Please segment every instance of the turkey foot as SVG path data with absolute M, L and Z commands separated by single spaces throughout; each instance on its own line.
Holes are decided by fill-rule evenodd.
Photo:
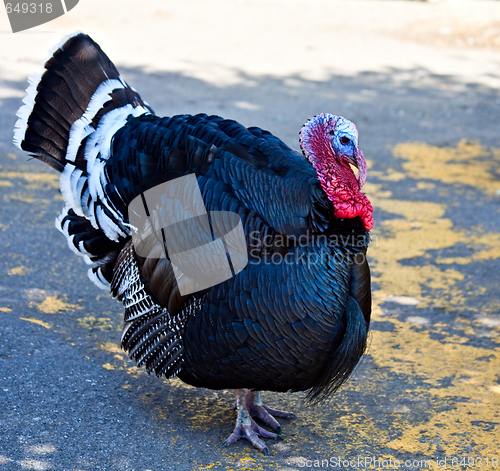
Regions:
M 249 390 L 245 396 L 247 409 L 251 417 L 257 419 L 272 429 L 275 433 L 280 434 L 281 432 L 281 427 L 279 423 L 274 417 L 278 417 L 288 419 L 296 417 L 291 413 L 275 409 L 267 406 L 262 403 L 261 392 Z
M 253 446 L 268 456 L 270 452 L 261 438 L 282 439 L 276 434 L 281 432 L 281 428 L 278 422 L 274 419 L 273 415 L 280 417 L 289 418 L 293 417 L 293 414 L 273 409 L 262 404 L 260 392 L 248 391 L 241 389 L 235 389 L 236 401 L 236 406 L 238 413 L 235 429 L 228 439 L 222 445 L 222 447 L 228 446 L 234 443 L 241 438 L 245 438 L 251 442 Z M 251 417 L 255 417 L 273 429 L 276 433 L 269 432 L 261 427 Z

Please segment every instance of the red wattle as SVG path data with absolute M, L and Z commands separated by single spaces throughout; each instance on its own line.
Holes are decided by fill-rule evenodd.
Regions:
M 372 229 L 374 224 L 372 213 L 373 209 L 371 204 L 367 197 L 363 194 L 359 193 L 356 195 L 349 195 L 348 199 L 343 199 L 342 196 L 345 196 L 345 193 L 340 196 L 334 193 L 332 200 L 334 207 L 334 213 L 337 218 L 351 218 L 360 217 L 366 230 L 368 231 Z
M 372 216 L 373 209 L 371 204 L 367 197 L 360 191 L 358 182 L 349 166 L 336 163 L 337 165 L 332 166 L 327 170 L 318 172 L 321 184 L 325 192 L 334 205 L 334 213 L 337 218 L 351 218 L 360 217 L 367 232 L 372 229 L 374 224 Z

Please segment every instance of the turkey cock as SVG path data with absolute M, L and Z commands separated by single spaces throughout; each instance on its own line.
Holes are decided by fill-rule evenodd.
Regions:
M 60 187 L 65 206 L 55 225 L 66 237 L 70 249 L 90 263 L 89 276 L 100 288 L 107 289 L 125 305 L 122 347 L 137 363 L 158 376 L 177 377 L 195 387 L 236 390 L 237 426 L 223 446 L 245 437 L 258 449 L 268 454 L 263 438 L 277 438 L 281 427 L 274 417 L 290 418 L 292 414 L 263 405 L 259 391 L 308 391 L 307 399 L 315 403 L 331 396 L 347 379 L 365 351 L 371 308 L 370 275 L 366 254 L 372 221 L 372 205 L 361 191 L 367 170 L 354 124 L 338 115 L 320 114 L 306 122 L 299 134 L 302 154 L 293 150 L 272 134 L 257 127 L 247 128 L 234 121 L 203 114 L 160 118 L 123 79 L 96 42 L 83 33 L 68 38 L 46 63 L 41 75 L 30 82 L 14 133 L 15 144 L 60 172 Z M 132 201 L 159 185 L 193 174 L 207 212 L 227 211 L 239 217 L 248 251 L 246 267 L 219 284 L 186 294 L 182 292 L 163 231 L 154 232 L 139 253 L 132 237 L 137 230 L 127 212 Z M 159 204 L 149 210 L 152 219 L 166 208 Z M 271 428 L 274 434 L 258 425 L 254 419 Z M 358 168 L 358 178 L 350 166 Z

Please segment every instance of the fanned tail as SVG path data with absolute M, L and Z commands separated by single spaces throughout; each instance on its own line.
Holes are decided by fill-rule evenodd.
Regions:
M 126 216 L 126 208 L 112 183 L 108 181 L 104 166 L 111 153 L 111 142 L 116 131 L 126 124 L 128 118 L 153 112 L 132 88 L 127 85 L 114 65 L 98 45 L 87 35 L 81 33 L 64 40 L 45 64 L 42 72 L 31 79 L 23 105 L 18 112 L 18 119 L 14 134 L 14 144 L 60 172 L 60 189 L 66 205 L 56 222 L 56 226 L 66 237 L 71 249 L 95 265 L 89 272 L 89 277 L 101 287 L 108 287 L 111 280 L 110 265 L 114 264 L 118 251 L 130 234 Z

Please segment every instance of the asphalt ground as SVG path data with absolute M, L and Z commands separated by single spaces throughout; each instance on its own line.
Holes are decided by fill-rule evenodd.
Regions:
M 11 34 L 5 13 L 0 18 L 0 470 L 293 470 L 327 468 L 371 469 L 495 469 L 500 459 L 500 170 L 500 1 L 460 0 L 438 2 L 299 0 L 166 1 L 82 0 L 68 15 L 24 33 Z M 53 223 L 62 206 L 56 171 L 22 154 L 12 143 L 12 131 L 29 76 L 37 71 L 49 48 L 58 38 L 77 30 L 87 31 L 116 63 L 125 78 L 160 115 L 207 112 L 268 129 L 297 149 L 300 126 L 310 117 L 321 112 L 340 114 L 356 123 L 369 169 L 365 190 L 374 207 L 375 224 L 369 255 L 373 274 L 374 308 L 369 350 L 347 385 L 327 404 L 312 409 L 303 403 L 304 394 L 263 394 L 266 403 L 295 413 L 297 418 L 282 422 L 283 441 L 268 443 L 271 453 L 267 458 L 242 440 L 229 448 L 218 448 L 234 428 L 233 397 L 230 391 L 213 392 L 149 376 L 129 362 L 119 346 L 123 309 L 89 282 L 84 263 L 72 254 Z

